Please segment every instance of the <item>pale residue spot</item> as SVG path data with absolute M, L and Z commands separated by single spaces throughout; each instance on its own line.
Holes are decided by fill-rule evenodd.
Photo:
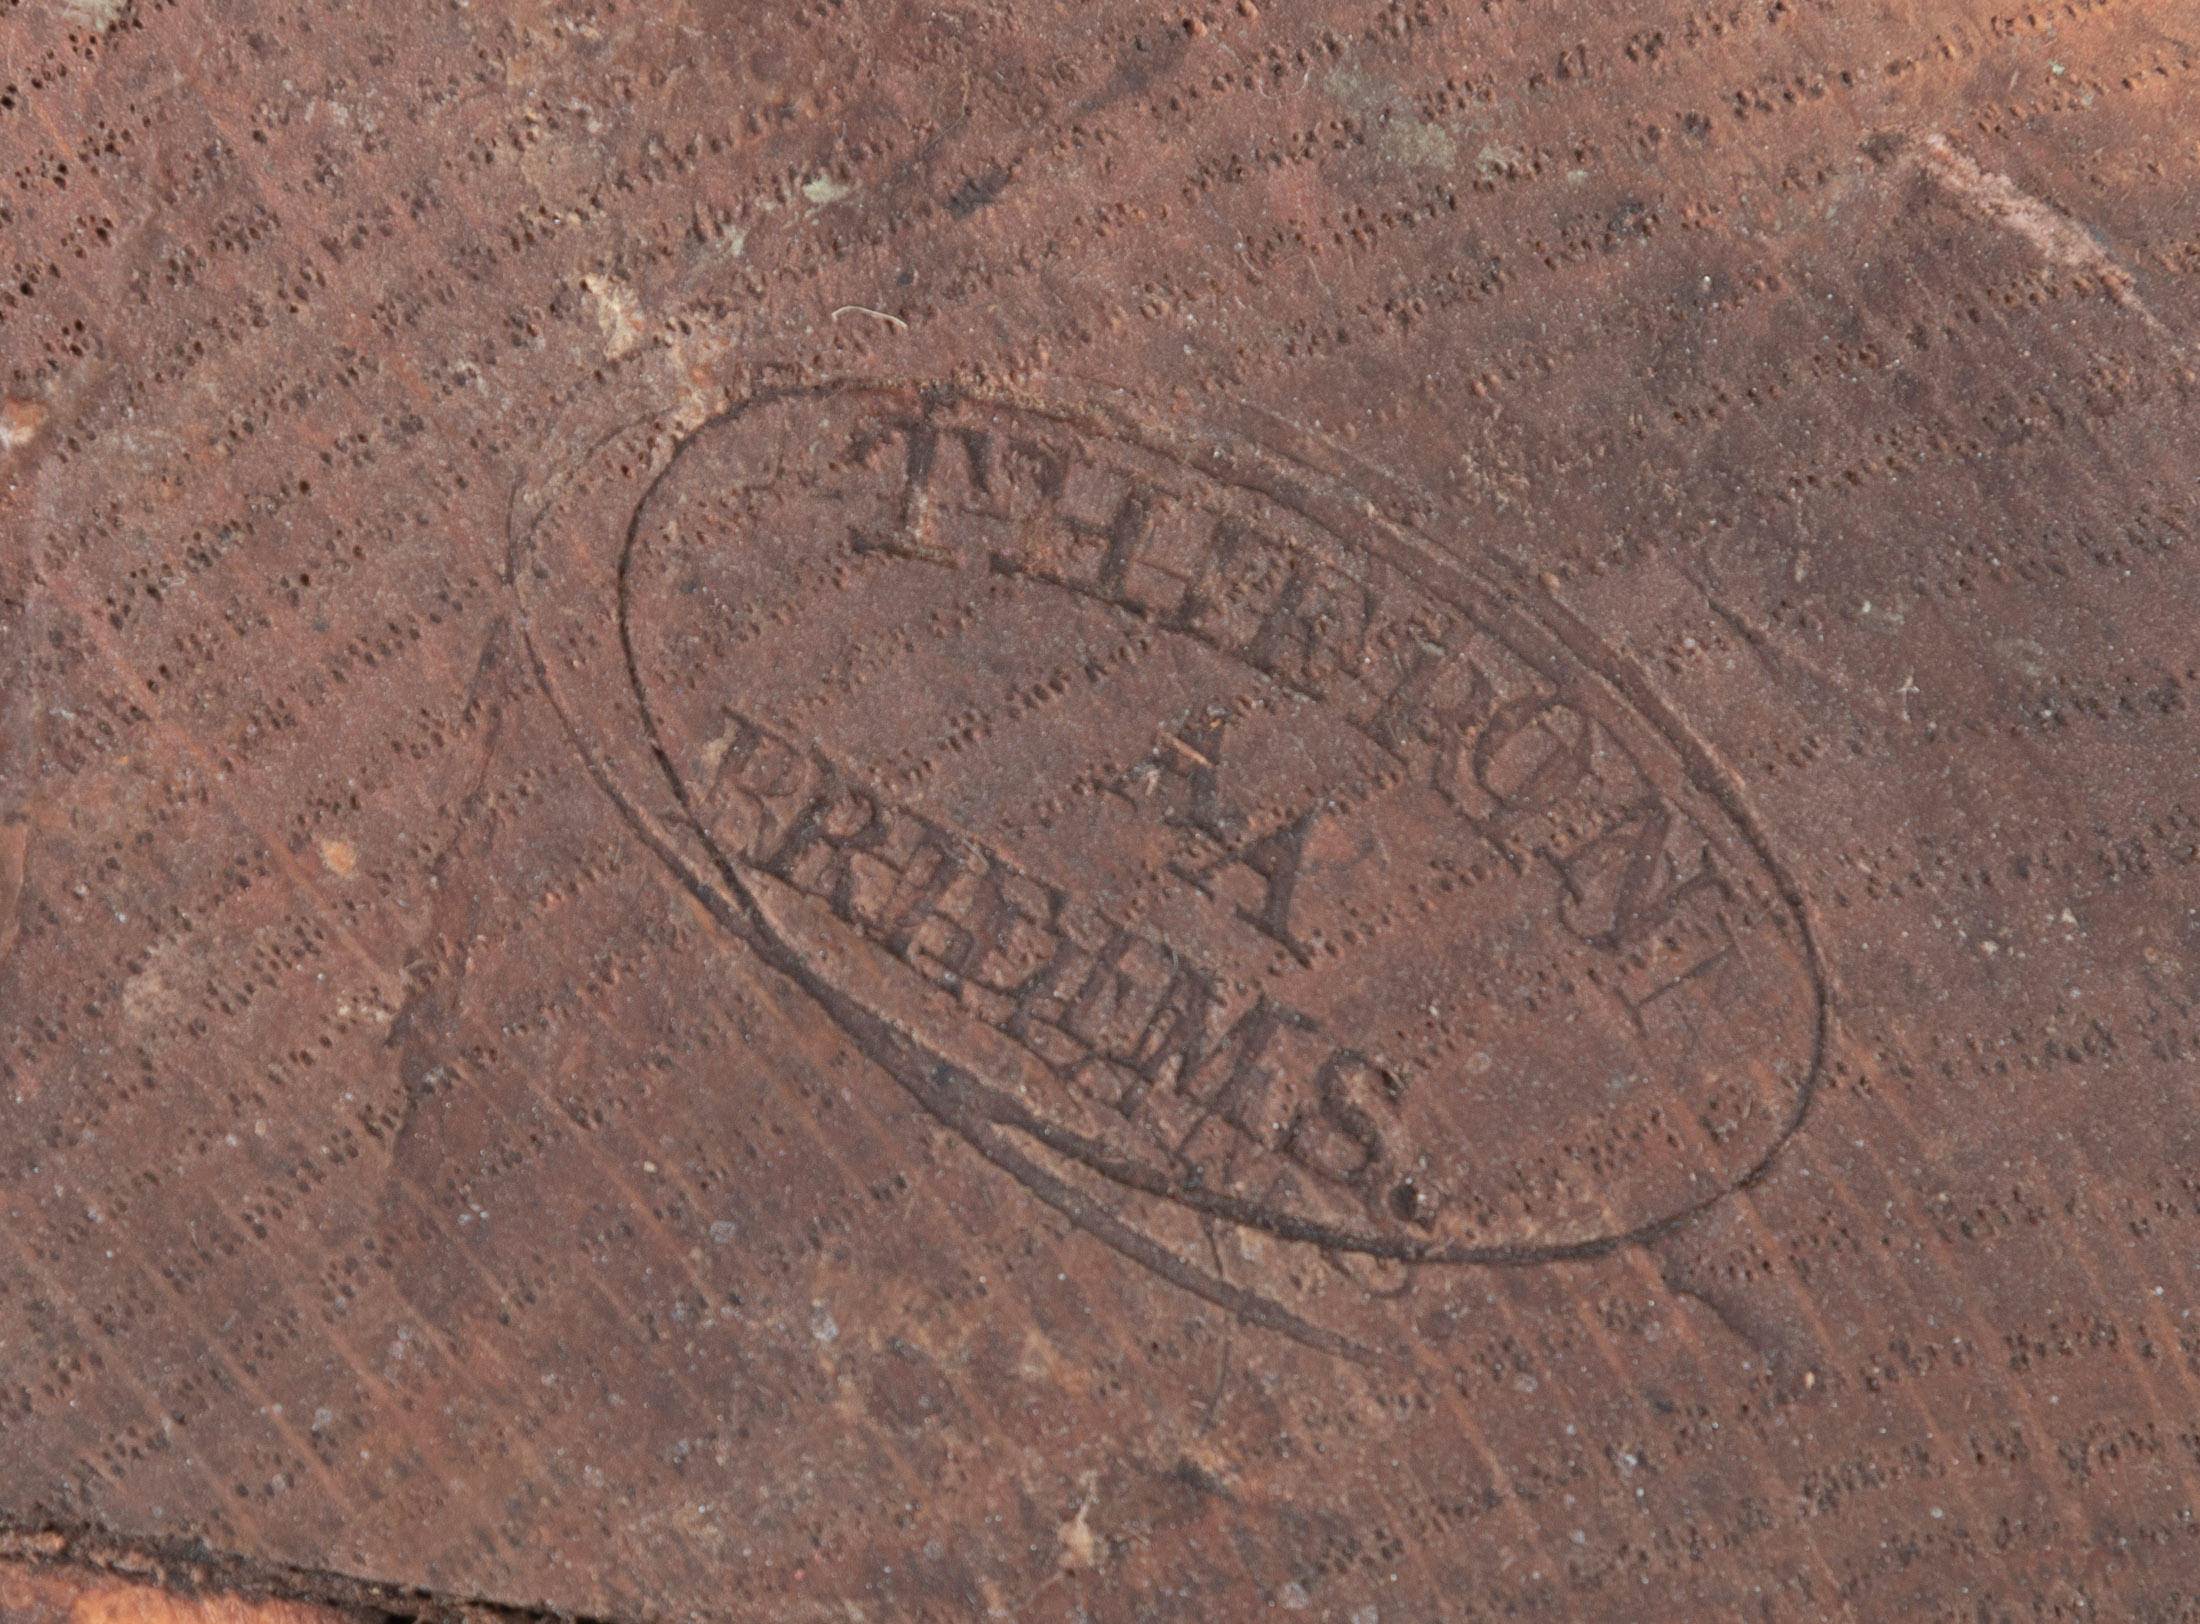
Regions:
M 856 183 L 839 181 L 828 175 L 818 175 L 802 185 L 801 192 L 805 199 L 814 206 L 820 207 L 840 201 L 852 195 L 858 188 Z
M 340 840 L 325 840 L 319 843 L 319 853 L 324 867 L 340 878 L 348 879 L 355 876 L 357 864 L 356 850 L 347 842 Z
M 729 724 L 718 736 L 704 744 L 697 752 L 697 768 L 692 781 L 696 791 L 707 794 L 712 787 L 721 762 L 740 732 L 738 724 Z
M 831 319 L 837 320 L 843 314 L 857 314 L 890 324 L 897 328 L 905 331 L 908 324 L 902 319 L 889 313 L 867 307 L 855 305 L 844 305 L 831 312 Z
M 2156 331 L 2168 331 L 2136 298 L 2134 276 L 2111 258 L 2084 228 L 2039 199 L 2024 193 L 2008 175 L 1984 171 L 1973 159 L 1957 150 L 1945 136 L 1936 132 L 1922 138 L 1925 169 L 1977 211 L 2019 235 L 2052 265 L 2080 272 L 2099 281 L 2117 302 L 2139 313 Z
M 47 416 L 46 408 L 38 402 L 10 398 L 0 405 L 0 453 L 31 443 Z
M 1058 1566 L 1061 1571 L 1071 1573 L 1092 1568 L 1100 1551 L 1100 1541 L 1088 1524 L 1094 1478 L 1088 1473 L 1085 1482 L 1086 1493 L 1073 1517 L 1058 1526 L 1059 1543 Z
M 1417 113 L 1393 87 L 1347 63 L 1333 70 L 1324 81 L 1329 93 L 1348 109 L 1375 124 L 1378 149 L 1385 156 L 1409 166 L 1450 170 L 1456 162 L 1456 141 L 1449 130 Z
M 1508 178 L 1517 173 L 1526 163 L 1526 154 L 1521 150 L 1493 142 L 1485 144 L 1477 154 L 1476 167 L 1478 175 L 1485 179 Z
M 126 8 L 127 0 L 57 0 L 57 7 L 62 14 L 75 21 L 103 29 L 113 26 Z
M 616 360 L 631 352 L 640 342 L 643 335 L 638 306 L 632 289 L 616 277 L 583 276 L 580 284 L 589 297 L 604 339 L 605 359 Z
M 2016 666 L 2027 677 L 2033 680 L 2040 680 L 2048 674 L 2051 657 L 2049 650 L 2035 640 L 2019 637 L 1999 639 L 1994 644 L 1995 651 L 2003 659 Z
M 1385 154 L 1411 166 L 1449 170 L 1455 165 L 1456 144 L 1450 132 L 1432 121 L 1410 118 L 1402 120 L 1394 119 L 1385 126 L 1381 143 Z
M 136 1026 L 163 1019 L 179 1012 L 182 1006 L 180 996 L 164 977 L 159 966 L 149 966 L 123 983 L 120 1007 L 126 1024 Z

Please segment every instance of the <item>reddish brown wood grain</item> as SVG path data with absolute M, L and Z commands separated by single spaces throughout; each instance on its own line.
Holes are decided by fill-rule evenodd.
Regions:
M 2199 1604 L 2200 818 L 2194 541 L 2200 42 L 2175 3 L 1077 6 L 177 5 L 9 0 L 0 12 L 0 1528 L 63 1550 L 192 1553 L 266 1592 L 414 1615 L 486 1605 L 606 1618 L 2184 1618 Z M 0 1571 L 41 1617 L 94 1606 L 44 1568 Z

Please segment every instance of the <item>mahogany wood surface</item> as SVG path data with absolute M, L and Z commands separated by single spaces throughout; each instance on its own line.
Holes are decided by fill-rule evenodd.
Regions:
M 0 1533 L 62 1555 L 133 1549 L 292 1598 L 425 1618 L 493 1607 L 599 1619 L 2164 1620 L 2200 1617 L 2200 562 L 2200 15 L 2187 0 L 1222 1 L 1207 4 L 0 0 Z M 33 1596 L 0 1576 L 0 1615 L 90 1621 L 81 1602 Z

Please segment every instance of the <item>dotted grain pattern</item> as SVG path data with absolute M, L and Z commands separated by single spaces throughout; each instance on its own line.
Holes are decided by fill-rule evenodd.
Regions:
M 0 10 L 0 1525 L 11 1538 L 201 1553 L 261 1593 L 636 1618 L 2182 1619 L 2200 1606 L 2199 802 L 2193 789 L 2195 336 L 2200 334 L 2200 44 L 2178 4 L 1327 5 L 638 7 L 492 0 L 436 11 L 11 1 Z M 1110 965 L 1048 1018 L 1020 954 Z M 1697 990 L 1654 1043 L 1624 1019 L 1669 984 Z

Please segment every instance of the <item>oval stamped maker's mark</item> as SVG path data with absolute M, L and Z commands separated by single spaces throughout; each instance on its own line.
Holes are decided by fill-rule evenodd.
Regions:
M 1738 801 L 1637 673 L 1501 571 L 1441 552 L 1332 479 L 1251 447 L 1173 438 L 1107 413 L 953 388 L 848 384 L 754 398 L 681 438 L 648 423 L 611 437 L 571 473 L 513 560 L 538 670 L 603 787 L 701 899 L 811 993 L 852 1039 L 987 1156 L 1091 1232 L 1186 1288 L 1327 1347 L 1344 1305 L 1404 1282 L 1414 1264 L 1520 1264 L 1585 1256 L 1657 1233 L 1761 1175 L 1808 1110 L 1823 1036 L 1824 996 L 1806 920 Z

